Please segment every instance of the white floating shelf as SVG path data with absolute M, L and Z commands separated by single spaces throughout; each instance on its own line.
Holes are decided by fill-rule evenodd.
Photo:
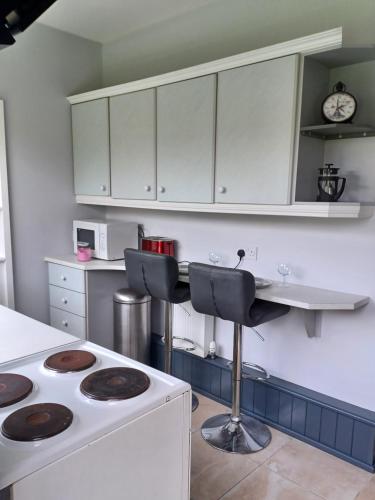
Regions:
M 248 204 L 226 204 L 214 203 L 210 204 L 198 203 L 180 203 L 140 200 L 133 200 L 115 199 L 110 197 L 78 195 L 76 199 L 77 204 L 82 204 L 130 208 L 174 211 L 237 214 L 283 216 L 309 217 L 324 218 L 342 218 L 351 219 L 368 218 L 372 216 L 374 212 L 374 206 L 372 205 L 357 203 L 342 203 L 338 202 L 334 203 L 316 202 L 299 202 L 289 205 L 270 205 Z

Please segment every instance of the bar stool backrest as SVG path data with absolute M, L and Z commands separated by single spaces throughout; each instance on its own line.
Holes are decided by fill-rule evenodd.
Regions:
M 214 316 L 243 325 L 248 324 L 250 309 L 254 302 L 256 289 L 254 276 L 248 271 L 215 266 L 199 263 L 191 263 L 189 266 L 189 278 L 192 304 L 195 310 L 203 314 Z
M 190 299 L 189 285 L 187 284 L 178 282 L 179 273 L 178 264 L 175 258 L 171 256 L 127 248 L 124 252 L 126 269 L 129 287 L 139 293 L 148 295 L 168 302 L 175 303 L 185 302 Z

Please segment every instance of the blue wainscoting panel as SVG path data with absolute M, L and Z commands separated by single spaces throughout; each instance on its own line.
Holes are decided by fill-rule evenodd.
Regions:
M 323 408 L 322 410 L 321 417 L 320 440 L 321 443 L 330 447 L 334 447 L 336 440 L 336 434 L 337 412 L 331 409 Z
M 283 391 L 280 392 L 279 415 L 279 421 L 278 423 L 282 426 L 286 428 L 291 428 L 292 419 L 293 401 L 293 397 L 289 394 Z
M 311 439 L 315 441 L 319 441 L 321 422 L 321 416 L 322 408 L 318 405 L 311 402 L 307 402 L 306 422 L 305 433 L 306 437 Z
M 354 424 L 354 419 L 338 413 L 337 420 L 336 437 L 335 448 L 339 451 L 348 455 L 350 455 L 352 451 L 353 434 Z
M 271 426 L 369 471 L 375 472 L 375 412 L 369 411 L 277 378 L 271 377 L 266 381 L 260 381 L 244 377 L 242 381 L 241 410 L 246 414 L 254 416 Z M 225 405 L 230 406 L 232 389 L 231 378 L 231 367 L 226 359 L 218 358 L 214 360 L 200 358 L 190 353 L 176 350 L 173 354 L 173 375 L 191 384 L 193 389 Z M 158 335 L 152 335 L 151 364 L 158 369 L 163 370 L 163 345 Z

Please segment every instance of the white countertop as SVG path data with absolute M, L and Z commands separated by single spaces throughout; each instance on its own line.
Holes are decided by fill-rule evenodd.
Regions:
M 369 297 L 360 295 L 352 294 L 330 290 L 289 283 L 285 286 L 280 282 L 273 282 L 273 285 L 267 288 L 257 290 L 256 295 L 257 298 L 290 306 L 310 310 L 354 310 L 366 305 L 369 301 Z
M 78 338 L 65 333 L 28 317 L 3 306 L 0 306 L 0 364 L 17 359 L 49 349 L 72 343 L 77 342 Z
M 289 283 L 285 286 L 280 281 L 272 281 L 272 286 L 256 290 L 256 298 L 287 305 L 298 308 L 312 311 L 333 310 L 354 310 L 366 305 L 369 301 L 369 297 L 360 295 Z M 125 270 L 125 265 L 124 260 L 110 261 L 95 259 L 88 262 L 78 262 L 73 254 L 65 257 L 46 257 L 45 261 L 66 266 L 73 267 L 87 271 L 94 270 Z M 188 275 L 180 275 L 180 280 L 186 282 L 190 281 Z
M 111 261 L 98 259 L 93 259 L 87 262 L 78 261 L 76 255 L 66 255 L 68 256 L 50 257 L 45 257 L 45 262 L 47 262 L 67 266 L 86 271 L 93 270 L 125 270 L 125 264 L 124 259 Z
M 290 283 L 286 285 L 278 281 L 272 281 L 272 285 L 265 288 L 256 289 L 256 298 L 272 302 L 283 304 L 302 309 L 311 310 L 355 310 L 369 303 L 369 297 L 365 296 L 307 286 Z M 181 281 L 188 282 L 188 275 L 180 276 Z

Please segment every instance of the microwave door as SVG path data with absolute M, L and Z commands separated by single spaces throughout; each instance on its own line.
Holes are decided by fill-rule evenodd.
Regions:
M 97 227 L 93 228 L 93 226 L 88 225 L 80 224 L 80 226 L 76 228 L 76 240 L 77 244 L 81 242 L 88 243 L 91 249 L 92 249 L 92 253 L 93 257 L 98 257 L 99 253 L 99 232 Z
M 91 249 L 95 251 L 95 231 L 93 230 L 78 228 L 77 231 L 77 243 L 88 243 Z

